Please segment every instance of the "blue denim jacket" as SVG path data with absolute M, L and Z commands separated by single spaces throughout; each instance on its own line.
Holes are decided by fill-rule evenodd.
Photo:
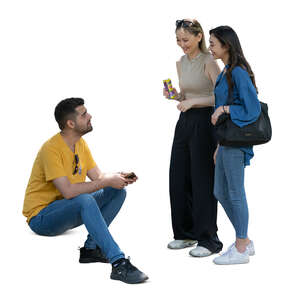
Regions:
M 237 66 L 232 70 L 233 92 L 233 105 L 230 105 L 230 113 L 231 119 L 234 123 L 240 127 L 247 125 L 256 121 L 259 117 L 261 110 L 261 106 L 257 94 L 256 90 L 247 71 L 240 67 L 241 66 Z M 228 99 L 228 89 L 229 91 L 226 75 L 224 72 L 225 69 L 229 68 L 229 65 L 226 65 L 223 71 L 219 75 L 217 79 L 214 91 L 215 97 L 215 109 L 223 105 L 227 105 Z M 239 148 L 245 153 L 245 166 L 250 164 L 250 160 L 254 155 L 253 151 L 253 147 L 243 147 Z

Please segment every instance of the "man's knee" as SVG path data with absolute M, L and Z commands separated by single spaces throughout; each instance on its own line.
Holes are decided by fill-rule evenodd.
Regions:
M 125 188 L 121 189 L 111 188 L 113 187 L 109 187 L 105 188 L 105 191 L 111 193 L 112 198 L 116 198 L 116 197 L 122 201 L 124 202 L 127 193 Z
M 123 201 L 124 201 L 126 197 L 127 192 L 125 188 L 124 188 L 120 190 L 118 190 L 119 198 L 120 196 Z
M 114 199 L 117 199 L 118 204 L 119 202 L 124 203 L 126 197 L 127 191 L 126 193 L 126 189 L 122 188 L 124 189 L 117 189 L 115 193 Z
M 81 195 L 77 197 L 77 201 L 82 208 L 84 207 L 88 207 L 92 206 L 97 205 L 97 204 L 94 198 L 91 194 L 85 193 L 86 194 L 81 194 Z

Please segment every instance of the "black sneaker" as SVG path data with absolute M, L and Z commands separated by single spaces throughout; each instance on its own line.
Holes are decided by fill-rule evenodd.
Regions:
M 108 261 L 104 255 L 103 254 L 100 248 L 98 247 L 95 249 L 87 249 L 84 247 L 83 247 L 79 249 L 80 251 L 80 255 L 79 262 L 82 263 L 88 263 L 97 262 L 108 263 Z
M 127 258 L 129 259 L 122 258 L 124 259 L 120 259 L 119 263 L 115 266 L 114 267 L 112 263 L 112 271 L 110 277 L 111 279 L 123 281 L 123 282 L 131 284 L 141 283 L 147 280 L 148 276 L 139 270 L 134 266 L 130 263 L 130 257 Z

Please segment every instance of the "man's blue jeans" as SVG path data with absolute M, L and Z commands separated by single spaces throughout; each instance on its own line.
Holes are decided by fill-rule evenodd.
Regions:
M 34 217 L 30 220 L 29 225 L 34 232 L 40 235 L 53 236 L 61 234 L 68 230 L 79 226 L 84 223 L 89 234 L 85 243 L 85 248 L 90 249 L 95 249 L 98 245 L 111 264 L 120 258 L 125 258 L 124 254 L 114 240 L 109 231 L 108 227 L 119 211 L 125 199 L 126 195 L 125 189 L 120 190 L 108 187 L 90 194 L 83 194 L 68 200 L 69 199 L 56 200 L 43 209 Z
M 247 238 L 248 222 L 249 215 L 244 186 L 244 152 L 238 148 L 219 146 L 219 147 L 216 159 L 215 173 L 214 194 L 223 207 L 233 226 L 236 232 L 236 238 Z

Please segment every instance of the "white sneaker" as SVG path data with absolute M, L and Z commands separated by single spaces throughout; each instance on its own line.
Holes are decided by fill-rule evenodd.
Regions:
M 252 240 L 250 240 L 250 242 L 246 247 L 248 251 L 249 256 L 253 256 L 255 255 L 255 251 L 254 244 Z M 234 245 L 236 244 L 234 242 L 228 249 L 228 250 Z
M 254 244 L 252 240 L 250 240 L 250 242 L 247 246 L 247 248 L 249 256 L 254 256 L 255 255 L 255 251 Z
M 225 253 L 214 259 L 213 262 L 218 265 L 222 265 L 239 264 L 244 264 L 249 262 L 249 256 L 248 249 L 245 250 L 245 252 L 241 253 L 238 251 L 234 244 L 232 244 Z
M 167 247 L 170 249 L 182 249 L 188 247 L 190 247 L 196 244 L 198 242 L 195 240 L 174 240 L 170 242 Z
M 208 249 L 206 248 L 201 246 L 197 246 L 196 248 L 190 250 L 189 255 L 190 255 L 194 257 L 206 257 L 211 255 L 213 253 Z

